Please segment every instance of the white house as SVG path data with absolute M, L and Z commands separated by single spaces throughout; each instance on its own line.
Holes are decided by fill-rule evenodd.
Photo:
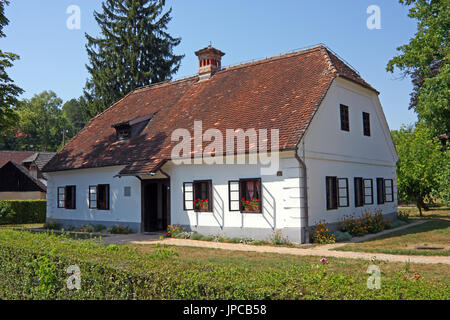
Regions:
M 211 47 L 196 51 L 199 61 L 199 75 L 176 81 L 157 84 L 135 90 L 90 121 L 86 127 L 43 168 L 48 174 L 47 199 L 47 219 L 69 225 L 91 224 L 126 225 L 138 232 L 163 231 L 170 224 L 179 224 L 203 234 L 224 234 L 235 237 L 267 238 L 278 229 L 293 242 L 309 242 L 308 231 L 316 222 L 325 221 L 333 228 L 345 215 L 359 215 L 381 209 L 387 219 L 394 219 L 397 213 L 396 164 L 398 158 L 378 96 L 378 92 L 362 79 L 359 74 L 323 45 L 247 64 L 221 68 L 222 52 Z M 225 140 L 230 132 L 238 135 L 240 128 L 247 134 L 239 147 L 239 139 Z

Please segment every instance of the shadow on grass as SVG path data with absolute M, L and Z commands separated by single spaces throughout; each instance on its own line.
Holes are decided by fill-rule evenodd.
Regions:
M 413 226 L 408 228 L 383 235 L 374 238 L 360 243 L 369 243 L 375 241 L 404 236 L 412 234 L 418 234 L 422 233 L 450 228 L 450 221 L 443 219 L 437 219 L 428 221 L 420 225 Z

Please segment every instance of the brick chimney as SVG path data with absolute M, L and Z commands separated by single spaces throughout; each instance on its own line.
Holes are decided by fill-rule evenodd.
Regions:
M 209 45 L 209 46 L 194 53 L 198 56 L 199 62 L 199 81 L 207 80 L 211 78 L 215 73 L 221 70 L 221 58 L 226 54 L 216 49 Z

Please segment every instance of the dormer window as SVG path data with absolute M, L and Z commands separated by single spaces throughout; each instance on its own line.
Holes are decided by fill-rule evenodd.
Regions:
M 117 135 L 117 139 L 120 141 L 127 140 L 130 138 L 131 134 L 131 127 L 129 126 L 121 126 L 123 127 L 116 128 Z
M 153 118 L 155 114 L 151 115 L 137 118 L 132 120 L 119 123 L 111 125 L 116 129 L 116 136 L 118 141 L 124 141 L 128 140 L 137 135 L 145 128 L 149 121 Z

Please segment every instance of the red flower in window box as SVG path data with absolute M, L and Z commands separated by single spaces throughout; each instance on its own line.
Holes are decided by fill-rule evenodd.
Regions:
M 205 200 L 200 199 L 196 199 L 198 200 L 194 200 L 194 207 L 199 210 L 202 211 L 207 211 L 209 208 L 209 199 L 203 199 Z
M 243 210 L 243 211 L 254 212 L 258 212 L 259 210 L 260 204 L 260 200 L 252 198 L 251 200 L 247 200 L 244 198 L 241 199 L 241 203 Z

